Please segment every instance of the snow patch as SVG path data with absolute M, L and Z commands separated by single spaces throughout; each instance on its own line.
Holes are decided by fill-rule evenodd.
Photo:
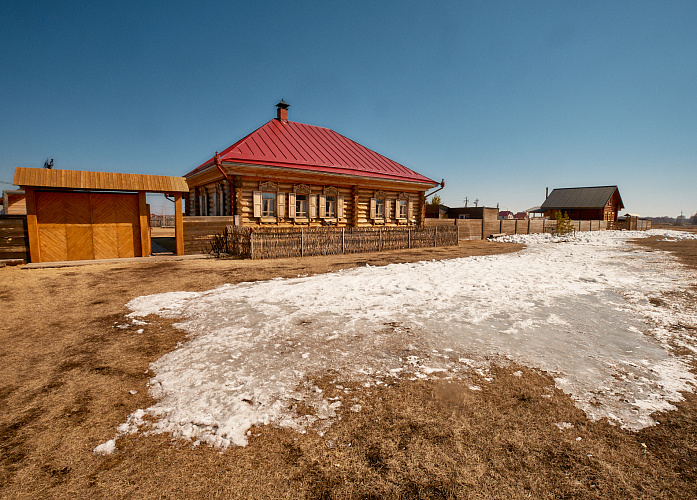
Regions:
M 190 334 L 189 340 L 150 365 L 149 392 L 157 401 L 152 407 L 133 413 L 118 430 L 118 435 L 138 432 L 143 425 L 147 432 L 167 432 L 176 437 L 220 447 L 246 444 L 250 427 L 271 424 L 304 432 L 311 428 L 323 433 L 343 408 L 309 383 L 312 375 L 329 371 L 340 374 L 343 385 L 373 387 L 401 378 L 409 380 L 477 376 L 491 382 L 487 369 L 491 360 L 508 360 L 554 373 L 556 386 L 570 395 L 591 419 L 606 418 L 632 430 L 653 424 L 650 412 L 669 408 L 681 398 L 680 391 L 694 390 L 695 378 L 684 358 L 672 356 L 669 344 L 677 340 L 695 351 L 695 338 L 684 333 L 685 325 L 697 326 L 694 305 L 678 312 L 666 306 L 655 306 L 648 300 L 657 294 L 687 289 L 691 277 L 677 261 L 663 252 L 647 252 L 626 244 L 626 239 L 655 235 L 676 238 L 697 237 L 656 230 L 647 232 L 611 231 L 580 233 L 561 239 L 544 234 L 501 238 L 527 244 L 526 250 L 513 254 L 358 268 L 320 275 L 223 286 L 204 292 L 176 292 L 139 297 L 128 303 L 132 321 L 153 314 L 180 320 L 177 326 Z M 351 412 L 360 404 L 347 405 Z

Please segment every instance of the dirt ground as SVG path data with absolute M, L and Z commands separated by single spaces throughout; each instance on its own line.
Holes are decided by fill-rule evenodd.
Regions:
M 124 320 L 125 304 L 135 296 L 175 290 L 202 291 L 222 284 L 328 272 L 342 268 L 517 251 L 521 246 L 477 241 L 462 243 L 457 247 L 268 261 L 206 260 L 100 265 L 70 268 L 26 270 L 8 267 L 0 271 L 0 497 L 9 498 L 431 498 L 697 498 L 697 397 L 689 393 L 676 410 L 656 416 L 660 424 L 633 434 L 603 422 L 589 422 L 545 373 L 519 366 L 495 367 L 493 382 L 480 381 L 481 391 L 470 390 L 469 384 L 452 381 L 404 381 L 390 387 L 366 390 L 360 395 L 363 408 L 358 414 L 348 411 L 322 436 L 269 428 L 255 429 L 249 445 L 224 451 L 174 441 L 166 435 L 120 438 L 116 453 L 104 457 L 92 454 L 94 447 L 114 437 L 115 429 L 133 410 L 151 405 L 146 386 L 148 365 L 183 341 L 185 334 L 161 318 L 150 318 L 142 333 L 113 327 Z M 650 251 L 671 251 L 697 270 L 697 242 L 662 242 L 655 239 L 638 242 Z M 330 392 L 341 373 L 317 374 L 316 384 Z M 573 422 L 574 428 L 561 431 L 554 422 Z M 523 377 L 510 375 L 521 369 Z

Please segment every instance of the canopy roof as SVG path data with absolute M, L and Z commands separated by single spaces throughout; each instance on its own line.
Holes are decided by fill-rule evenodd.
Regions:
M 20 186 L 72 189 L 122 191 L 142 191 L 162 193 L 188 192 L 189 188 L 185 178 L 181 177 L 119 173 L 63 170 L 40 168 L 16 167 L 13 184 Z
M 616 191 L 619 201 L 618 211 L 624 208 L 617 186 L 602 186 L 598 187 L 558 188 L 552 191 L 541 206 L 541 210 L 562 209 L 596 209 L 603 208 L 614 194 Z
M 423 183 L 436 185 L 436 182 L 347 138 L 331 129 L 278 119 L 273 119 L 220 153 L 221 162 L 249 164 L 281 167 L 327 173 L 331 173 Z M 213 165 L 214 157 L 185 175 L 189 177 Z

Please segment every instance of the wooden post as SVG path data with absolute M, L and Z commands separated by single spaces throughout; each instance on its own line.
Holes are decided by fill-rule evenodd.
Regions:
M 383 245 L 382 232 L 382 228 L 379 228 L 379 251 L 382 251 Z
M 342 254 L 345 253 L 345 230 L 346 229 L 342 228 Z
M 485 221 L 483 213 L 482 215 L 481 234 L 481 238 L 482 240 L 486 239 L 485 234 Z
M 141 250 L 141 256 L 146 257 L 150 256 L 151 250 L 150 232 L 146 198 L 146 191 L 138 191 L 139 207 L 139 222 L 140 228 Z
M 434 228 L 434 247 L 438 246 L 437 245 L 437 233 L 438 227 L 437 224 Z
M 528 218 L 527 230 L 527 234 L 530 234 L 531 222 L 530 218 Z
M 37 216 L 35 193 L 34 187 L 24 187 L 27 216 L 27 222 L 29 242 L 30 258 L 30 262 L 41 262 Z
M 176 255 L 184 255 L 184 230 L 183 225 L 182 202 L 182 193 L 174 193 L 175 207 L 174 209 L 175 213 L 175 235 Z
M 409 227 L 408 230 L 408 248 L 411 249 L 411 227 Z
M 250 259 L 254 259 L 254 232 L 252 227 L 250 230 Z
M 304 229 L 305 228 L 301 227 L 301 250 L 300 248 L 301 257 L 305 256 L 304 255 Z

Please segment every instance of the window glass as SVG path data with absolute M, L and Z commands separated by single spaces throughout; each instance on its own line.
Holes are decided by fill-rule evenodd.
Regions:
M 307 195 L 303 194 L 296 194 L 296 217 L 307 217 L 308 213 L 307 209 L 308 205 L 307 199 Z
M 276 193 L 271 193 L 264 192 L 262 195 L 262 216 L 267 217 L 276 215 Z
M 375 212 L 376 218 L 384 218 L 385 214 L 384 209 L 384 199 L 376 199 L 376 210 Z
M 399 212 L 398 216 L 402 219 L 406 219 L 407 217 L 407 200 L 399 200 Z
M 326 196 L 326 217 L 331 218 L 335 218 L 336 216 L 336 196 Z

